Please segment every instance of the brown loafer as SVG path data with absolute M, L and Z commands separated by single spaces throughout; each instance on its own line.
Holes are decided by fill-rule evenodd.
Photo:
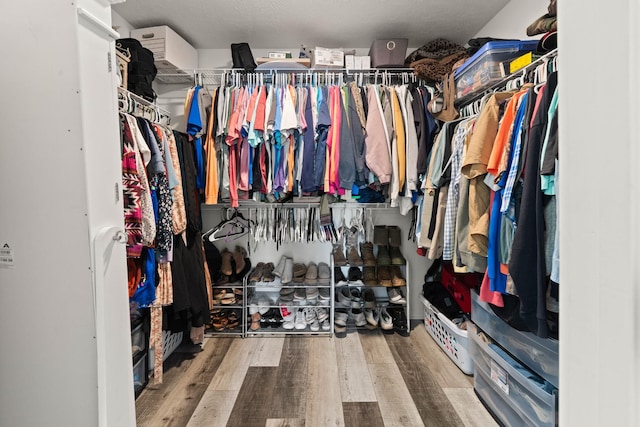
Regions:
M 264 265 L 262 279 L 263 282 L 273 282 L 275 277 L 273 273 L 274 269 L 275 268 L 273 263 L 269 262 Z
M 260 282 L 262 279 L 264 273 L 264 269 L 265 265 L 263 262 L 259 262 L 249 276 L 249 281 L 252 282 Z

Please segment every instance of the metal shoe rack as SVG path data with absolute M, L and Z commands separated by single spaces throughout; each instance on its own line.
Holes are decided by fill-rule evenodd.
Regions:
M 356 331 L 361 333 L 370 331 L 374 332 L 380 330 L 384 333 L 400 333 L 395 326 L 388 330 L 382 329 L 380 319 L 377 327 L 371 329 L 366 326 L 357 326 L 351 313 L 354 308 L 364 311 L 364 294 L 366 289 L 372 289 L 375 295 L 375 308 L 379 310 L 382 308 L 397 310 L 395 309 L 403 309 L 406 320 L 406 329 L 400 334 L 408 336 L 410 332 L 410 294 L 409 285 L 410 281 L 409 274 L 409 265 L 408 260 L 405 265 L 399 266 L 406 282 L 404 286 L 394 288 L 401 288 L 405 301 L 400 304 L 390 302 L 388 294 L 388 290 L 392 286 L 382 286 L 378 280 L 378 285 L 374 286 L 364 284 L 355 284 L 348 282 L 347 286 L 350 292 L 354 288 L 358 288 L 360 295 L 360 303 L 356 303 L 352 301 L 350 306 L 346 306 L 337 302 L 334 311 L 346 310 L 348 314 L 346 333 Z M 348 269 L 352 266 L 348 265 L 340 267 L 344 275 L 348 280 Z M 337 293 L 341 287 L 334 281 Z M 357 267 L 362 271 L 364 267 Z M 336 337 L 341 335 L 336 332 Z
M 206 331 L 206 336 L 245 336 L 246 319 L 247 315 L 246 304 L 247 295 L 246 276 L 243 280 L 230 283 L 221 284 L 212 286 L 212 290 L 214 299 L 214 304 L 211 313 L 214 320 L 212 323 L 215 328 Z M 235 319 L 234 321 L 231 312 L 235 314 Z M 233 327 L 231 327 L 232 322 L 237 324 Z M 222 325 L 218 329 L 216 325 Z M 214 319 L 218 316 L 220 320 Z
M 245 279 L 245 288 L 247 292 L 245 321 L 246 319 L 245 333 L 246 337 L 269 336 L 303 335 L 326 336 L 333 335 L 334 303 L 335 296 L 332 279 L 327 285 L 318 284 L 312 285 L 290 283 L 283 285 L 279 277 L 275 277 L 274 282 L 250 282 L 247 275 Z M 286 329 L 282 326 L 282 322 L 274 324 L 268 322 L 261 322 L 260 328 L 255 330 L 251 328 L 252 321 L 251 316 L 252 308 L 264 311 L 274 310 L 278 312 L 283 304 L 295 316 L 295 311 L 318 307 L 323 308 L 328 311 L 330 326 L 329 330 L 324 330 L 320 327 L 319 331 L 311 331 L 308 324 L 304 329 Z M 280 290 L 285 289 L 309 289 L 315 287 L 318 291 L 323 288 L 330 290 L 330 300 L 325 304 L 317 304 L 311 305 L 306 302 L 299 304 L 292 302 L 280 302 Z M 262 316 L 268 313 L 261 313 Z

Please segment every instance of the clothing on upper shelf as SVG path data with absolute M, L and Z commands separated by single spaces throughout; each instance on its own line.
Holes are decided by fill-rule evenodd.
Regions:
M 420 174 L 426 167 L 419 165 L 418 159 L 424 163 L 437 125 L 425 108 L 431 89 L 414 85 L 387 85 L 371 84 L 361 87 L 351 82 L 344 85 L 302 85 L 284 84 L 225 86 L 210 91 L 198 85 L 190 89 L 185 100 L 186 133 L 193 146 L 196 175 L 196 188 L 208 205 L 228 200 L 232 207 L 237 207 L 240 200 L 249 198 L 251 193 L 274 196 L 276 200 L 287 194 L 302 195 L 323 192 L 341 196 L 371 184 L 377 189 L 388 184 L 391 205 L 411 208 L 420 188 Z

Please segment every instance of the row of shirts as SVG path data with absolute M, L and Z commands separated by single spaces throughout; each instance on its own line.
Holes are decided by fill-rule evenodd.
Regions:
M 546 291 L 550 283 L 557 284 L 559 279 L 557 211 L 558 107 L 557 73 L 552 73 L 545 84 L 535 87 L 528 85 L 517 91 L 493 93 L 485 97 L 480 113 L 476 116 L 446 123 L 436 137 L 429 158 L 429 167 L 422 187 L 424 195 L 419 207 L 419 223 L 416 227 L 418 246 L 428 249 L 428 258 L 450 260 L 457 272 L 479 272 L 485 274 L 481 290 L 481 299 L 502 307 L 502 293 L 519 295 L 522 317 L 531 331 L 541 336 L 546 336 Z
M 265 194 L 292 193 L 301 195 L 319 191 L 339 195 L 357 191 L 361 187 L 376 182 L 389 185 L 389 194 L 392 205 L 398 205 L 403 197 L 411 202 L 420 185 L 420 175 L 426 171 L 426 157 L 438 125 L 425 108 L 431 96 L 428 88 L 408 85 L 391 86 L 369 85 L 363 88 L 352 83 L 342 86 L 257 86 L 216 88 L 211 93 L 198 85 L 188 92 L 185 104 L 186 131 L 195 141 L 198 185 L 205 193 L 205 203 L 215 204 L 221 199 L 229 198 L 233 207 L 252 190 Z

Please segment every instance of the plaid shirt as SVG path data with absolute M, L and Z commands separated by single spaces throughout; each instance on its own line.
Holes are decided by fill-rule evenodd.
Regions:
M 452 153 L 450 161 L 451 173 L 451 178 L 445 214 L 443 252 L 443 260 L 452 260 L 454 252 L 455 231 L 459 197 L 459 187 L 464 149 L 464 143 L 468 134 L 472 127 L 470 122 L 476 119 L 471 119 L 460 122 L 457 127 L 453 143 Z

